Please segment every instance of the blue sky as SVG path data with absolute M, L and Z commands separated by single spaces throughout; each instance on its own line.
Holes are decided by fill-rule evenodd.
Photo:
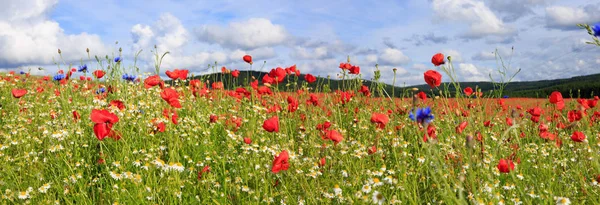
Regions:
M 460 81 L 487 81 L 489 74 L 498 77 L 494 51 L 508 58 L 512 52 L 511 70 L 522 69 L 516 80 L 538 80 L 560 78 L 598 73 L 600 65 L 600 48 L 584 44 L 590 38 L 585 31 L 576 29 L 575 23 L 600 23 L 600 3 L 592 0 L 443 0 L 351 1 L 196 1 L 188 0 L 166 1 L 136 1 L 20 0 L 8 0 L 6 6 L 0 9 L 0 70 L 42 66 L 47 69 L 42 74 L 57 72 L 52 60 L 59 58 L 55 50 L 61 48 L 66 62 L 76 64 L 87 59 L 85 48 L 90 48 L 92 55 L 113 55 L 122 46 L 125 65 L 132 65 L 133 53 L 143 48 L 139 63 L 141 70 L 149 72 L 153 70 L 151 51 L 156 44 L 160 51 L 170 51 L 163 65 L 163 70 L 178 68 L 188 69 L 200 75 L 208 65 L 217 61 L 220 66 L 242 70 L 250 68 L 240 60 L 244 54 L 254 55 L 255 62 L 268 61 L 264 68 L 285 67 L 296 64 L 302 72 L 335 77 L 339 70 L 338 66 L 349 55 L 353 64 L 360 65 L 364 79 L 370 79 L 376 63 L 383 72 L 384 81 L 391 82 L 393 67 L 398 69 L 398 84 L 423 84 L 423 71 L 436 68 L 430 63 L 431 55 L 440 52 L 452 56 Z

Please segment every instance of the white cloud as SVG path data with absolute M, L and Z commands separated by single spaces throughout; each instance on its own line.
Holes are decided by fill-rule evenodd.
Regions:
M 487 36 L 506 36 L 514 33 L 514 29 L 504 24 L 504 22 L 497 17 L 484 3 L 484 2 L 472 0 L 433 0 L 432 6 L 436 14 L 440 20 L 444 20 L 462 22 L 469 24 L 469 32 L 465 34 L 466 37 L 475 38 L 479 38 Z
M 373 54 L 368 54 L 370 55 L 366 55 L 365 58 L 366 62 L 370 64 L 374 64 L 377 63 L 378 59 L 377 55 Z
M 588 5 L 584 7 L 553 6 L 546 8 L 546 20 L 547 26 L 551 28 L 566 29 L 577 29 L 576 24 L 585 23 L 595 23 L 600 21 L 600 3 L 595 5 Z
M 489 76 L 488 76 L 490 69 L 475 66 L 474 64 L 461 63 L 460 65 L 459 63 L 458 75 L 458 81 L 465 82 L 463 81 L 476 82 L 485 81 L 489 81 Z
M 171 53 L 165 56 L 162 62 L 160 74 L 164 74 L 164 70 L 170 70 L 175 68 L 188 69 L 192 72 L 196 72 L 206 69 L 208 65 L 217 62 L 221 64 L 227 61 L 228 57 L 226 53 L 219 51 L 208 51 L 185 53 L 184 49 L 190 42 L 188 30 L 182 24 L 178 18 L 169 13 L 163 13 L 159 18 L 152 26 L 137 24 L 132 27 L 131 32 L 133 43 L 132 48 L 137 49 L 149 49 L 155 45 L 157 46 L 160 54 L 166 51 Z M 153 71 L 155 58 L 151 52 L 144 52 L 140 59 L 146 62 L 145 71 Z M 240 57 L 235 59 L 242 59 Z
M 196 36 L 202 41 L 219 44 L 224 47 L 240 47 L 246 49 L 252 49 L 267 46 L 274 46 L 285 43 L 290 38 L 286 30 L 283 26 L 274 24 L 268 19 L 260 18 L 252 18 L 245 21 L 235 22 L 229 23 L 229 25 L 225 27 L 214 25 L 206 25 L 200 28 L 196 29 Z
M 325 46 L 319 46 L 313 49 L 308 49 L 304 47 L 296 46 L 290 54 L 290 57 L 297 59 L 303 60 L 306 59 L 321 59 L 326 58 L 330 56 L 329 53 L 328 48 Z
M 452 61 L 455 62 L 463 62 L 463 59 L 461 53 L 459 51 L 451 49 L 444 49 L 446 50 L 442 50 L 442 52 L 445 56 L 446 57 L 451 56 Z
M 251 55 L 253 59 L 253 61 L 260 61 L 272 58 L 278 55 L 272 47 L 262 47 L 260 48 L 259 48 L 247 51 L 242 50 L 238 49 L 234 51 L 233 50 L 229 56 L 230 60 L 234 62 L 238 61 L 241 62 L 244 55 Z
M 410 62 L 410 58 L 406 56 L 403 52 L 397 49 L 390 48 L 386 48 L 380 55 L 379 58 L 379 62 L 383 65 L 401 65 Z
M 84 32 L 79 34 L 65 34 L 64 31 L 57 22 L 49 19 L 48 14 L 58 1 L 17 1 L 11 0 L 4 3 L 0 9 L 0 65 L 14 67 L 35 64 L 53 64 L 53 57 L 58 58 L 57 49 L 61 49 L 63 58 L 67 63 L 87 58 L 86 48 L 89 48 L 92 55 L 95 53 L 106 54 L 107 50 L 105 46 L 98 35 L 89 34 Z
M 414 67 L 412 68 L 418 71 L 425 71 L 430 69 L 431 68 L 424 64 L 415 64 L 411 67 Z

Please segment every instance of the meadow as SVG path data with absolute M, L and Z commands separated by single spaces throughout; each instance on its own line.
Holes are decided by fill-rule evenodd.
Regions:
M 600 202 L 600 166 L 598 158 L 600 151 L 600 112 L 597 98 L 564 99 L 558 91 L 543 99 L 504 97 L 501 92 L 482 93 L 476 88 L 463 88 L 453 93 L 440 85 L 442 78 L 452 78 L 457 88 L 451 60 L 440 53 L 432 58 L 432 69 L 424 73 L 424 82 L 432 87 L 428 90 L 411 90 L 402 98 L 387 97 L 376 84 L 370 87 L 361 85 L 360 68 L 348 60 L 340 63 L 340 76 L 351 80 L 343 89 L 330 92 L 309 88 L 309 83 L 318 83 L 308 76 L 303 84 L 282 85 L 283 78 L 294 79 L 302 72 L 294 66 L 273 68 L 268 74 L 249 82 L 236 82 L 240 70 L 220 69 L 221 75 L 231 75 L 234 80 L 225 82 L 214 79 L 193 79 L 186 69 L 161 70 L 159 64 L 154 73 L 136 73 L 118 56 L 99 60 L 93 65 L 62 65 L 59 72 L 46 76 L 32 76 L 27 72 L 0 73 L 0 162 L 0 203 L 55 204 L 371 204 L 592 204 Z M 253 62 L 250 56 L 239 57 L 251 67 Z M 230 83 L 234 89 L 223 89 Z M 160 78 L 163 73 L 171 80 Z

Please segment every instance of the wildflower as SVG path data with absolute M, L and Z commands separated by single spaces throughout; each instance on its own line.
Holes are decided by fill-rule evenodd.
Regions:
M 53 78 L 54 81 L 60 81 L 64 79 L 65 77 L 65 75 L 63 74 L 56 74 Z
M 30 196 L 29 191 L 22 191 L 24 192 L 19 192 L 18 198 L 21 199 L 25 200 L 26 199 L 30 198 Z
M 308 75 L 305 75 L 305 79 L 308 83 L 312 83 L 316 81 L 317 80 L 316 77 L 310 74 L 306 74 Z
M 512 160 L 500 159 L 500 160 L 497 166 L 498 170 L 502 173 L 508 173 L 512 170 L 514 170 L 514 164 Z
M 333 189 L 335 195 L 337 196 L 341 196 L 342 194 L 342 190 L 338 184 L 336 184 Z
M 252 64 L 251 65 L 253 64 L 252 58 L 253 57 L 249 55 L 245 55 L 244 54 L 243 59 L 246 63 Z
M 410 112 L 409 116 L 412 120 L 417 122 L 420 124 L 426 123 L 430 123 L 434 118 L 434 116 L 431 112 L 431 108 L 429 107 L 425 107 L 427 108 L 417 108 L 416 112 Z
M 283 170 L 283 171 L 288 170 L 289 166 L 289 161 L 288 163 L 289 157 L 288 151 L 284 150 L 277 156 L 276 156 L 273 162 L 272 169 L 271 171 L 274 173 L 277 173 Z
M 105 74 L 106 73 L 102 70 L 95 70 L 92 74 L 98 79 L 102 78 Z M 53 78 L 58 81 L 61 79 L 57 80 L 56 77 L 56 76 Z M 64 78 L 64 74 L 63 77 L 60 79 Z
M 119 56 L 114 58 L 114 62 L 118 63 L 122 61 L 122 58 Z
M 385 197 L 380 192 L 376 191 L 374 191 L 372 199 L 374 203 L 379 204 L 383 204 L 385 201 Z
M 85 65 L 80 65 L 78 68 L 78 72 L 87 72 L 87 64 L 83 64 Z
M 431 61 L 434 66 L 439 66 L 445 63 L 444 56 L 442 53 L 438 53 L 433 56 Z
M 101 110 L 93 109 L 91 115 L 91 119 L 95 124 L 93 129 L 96 136 L 99 140 L 103 140 L 106 137 L 110 135 L 113 136 L 114 132 L 112 131 L 112 127 L 114 123 L 118 122 L 119 120 L 118 116 L 106 110 Z
M 20 98 L 24 96 L 26 93 L 27 95 L 27 90 L 25 89 L 12 89 L 11 91 L 14 98 Z
M 571 200 L 570 202 L 569 198 L 563 197 L 556 197 L 555 200 L 556 200 L 556 204 L 559 205 L 567 205 L 571 204 Z
M 556 109 L 561 110 L 565 107 L 565 104 L 561 93 L 557 91 L 553 91 L 549 97 L 550 104 L 551 103 L 556 105 Z
M 268 132 L 279 132 L 279 118 L 276 116 L 274 116 L 264 121 L 263 126 L 264 129 Z
M 593 26 L 592 27 L 593 35 L 596 37 L 600 37 L 600 23 L 598 23 Z
M 473 89 L 471 87 L 467 87 L 462 91 L 466 94 L 465 95 L 469 96 L 473 93 Z
M 184 69 L 180 70 L 181 69 L 175 69 L 172 71 L 167 70 L 165 73 L 167 76 L 173 80 L 179 79 L 181 80 L 185 80 L 187 77 L 189 71 Z
M 161 93 L 161 98 L 166 101 L 170 105 L 175 108 L 180 108 L 182 107 L 178 98 L 179 98 L 179 94 L 174 89 L 170 88 L 165 88 Z
M 154 76 L 150 76 L 144 80 L 144 87 L 147 89 L 155 86 L 158 85 L 162 88 L 164 87 L 164 83 L 161 79 L 159 75 L 152 75 Z
M 133 82 L 136 78 L 136 76 L 131 74 L 123 74 L 122 79 L 126 80 L 127 81 Z
M 364 186 L 363 184 L 362 191 L 365 193 L 370 193 L 371 191 L 371 186 L 367 184 L 365 184 Z
M 583 133 L 579 131 L 576 131 L 571 135 L 571 139 L 576 142 L 581 142 L 585 141 L 586 137 Z
M 324 139 L 328 139 L 334 141 L 334 145 L 336 145 L 343 140 L 343 136 L 338 132 L 334 130 L 330 130 L 325 132 L 324 136 L 321 137 Z
M 107 90 L 103 87 L 99 88 L 96 92 L 96 94 L 99 94 L 107 92 L 105 91 Z
M 376 124 L 376 127 L 380 129 L 384 129 L 386 125 L 389 121 L 389 119 L 387 115 L 378 113 L 373 113 L 370 120 L 371 120 L 371 122 Z
M 236 69 L 237 70 L 232 71 L 231 73 L 232 77 L 237 78 L 239 77 L 240 73 L 240 71 Z

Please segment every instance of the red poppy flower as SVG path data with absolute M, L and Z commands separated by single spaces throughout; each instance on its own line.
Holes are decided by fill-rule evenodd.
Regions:
M 317 80 L 316 77 L 310 74 L 306 74 L 305 76 L 305 80 L 309 83 L 317 82 L 315 81 Z
M 272 171 L 274 173 L 279 173 L 277 172 L 288 170 L 289 166 L 289 155 L 287 151 L 285 150 L 283 150 L 278 156 L 277 155 L 273 161 L 272 168 L 271 172 Z
M 418 98 L 424 101 L 428 100 L 427 99 L 427 94 L 424 92 L 422 91 L 418 93 L 417 96 Z
M 311 104 L 315 106 L 318 106 L 320 103 L 318 96 L 312 93 L 309 95 L 309 99 L 307 100 L 307 104 Z
M 363 95 L 368 97 L 371 96 L 371 93 L 369 89 L 366 85 L 362 85 L 359 91 L 359 92 L 363 93 Z
M 158 85 L 162 88 L 164 88 L 164 83 L 160 77 L 159 75 L 152 75 L 154 76 L 150 76 L 144 80 L 144 85 L 146 89 L 147 89 L 154 86 Z
M 231 73 L 232 77 L 237 78 L 239 77 L 240 71 L 236 69 L 237 70 L 232 71 Z
M 165 88 L 161 93 L 161 97 L 168 103 L 173 107 L 177 108 L 181 108 L 182 107 L 178 98 L 179 98 L 179 94 L 174 89 L 170 88 Z
M 340 63 L 339 68 L 341 68 L 343 70 L 348 70 L 353 66 L 349 63 Z
M 377 147 L 374 145 L 370 147 L 369 146 L 368 151 L 367 149 L 369 155 L 371 155 L 377 152 Z
M 25 89 L 16 89 L 16 88 L 11 90 L 12 94 L 13 97 L 16 98 L 20 98 L 24 96 L 28 91 Z
M 469 122 L 465 121 L 461 123 L 456 127 L 456 133 L 461 134 L 466 127 L 467 127 L 468 123 Z
M 507 117 L 505 120 L 506 120 L 506 123 L 508 126 L 512 126 L 513 124 L 513 123 L 512 119 Z
M 213 114 L 211 114 L 209 118 L 209 122 L 212 123 L 213 123 L 217 122 L 218 118 L 218 116 Z
M 427 84 L 432 88 L 433 88 L 437 87 L 441 85 L 441 81 L 442 77 L 440 73 L 434 70 L 429 70 L 424 73 L 424 79 Z
M 77 111 L 74 111 L 72 112 L 74 120 L 79 120 L 81 116 L 80 115 Z
M 114 114 L 106 110 L 101 110 L 93 109 L 90 118 L 95 124 L 93 129 L 96 136 L 99 140 L 103 140 L 103 139 L 111 134 L 113 124 L 119 121 L 119 117 Z
M 275 80 L 272 82 L 280 83 L 284 81 L 285 77 L 287 74 L 285 70 L 279 67 L 276 67 L 278 68 L 272 69 L 269 73 L 269 77 L 270 77 Z M 264 78 L 263 79 L 264 81 Z
M 431 62 L 436 66 L 437 66 L 441 65 L 445 63 L 444 55 L 442 53 L 439 53 L 435 54 L 432 58 Z
M 581 111 L 575 110 L 571 110 L 570 112 L 569 110 L 567 114 L 569 122 L 572 122 L 581 120 L 583 117 L 583 113 Z
M 198 172 L 198 179 L 200 180 L 202 178 L 203 174 L 211 172 L 210 171 L 210 167 L 211 166 L 208 165 L 204 166 L 202 170 Z
M 322 138 L 328 139 L 334 141 L 334 145 L 336 145 L 343 140 L 343 136 L 338 132 L 334 130 L 330 130 L 325 132 L 325 136 Z
M 493 127 L 493 125 L 490 120 L 486 121 L 484 123 L 485 128 L 486 127 Z
M 582 142 L 586 139 L 586 135 L 585 137 L 584 133 L 577 131 L 576 131 L 571 135 L 571 139 L 576 142 Z
M 557 91 L 553 91 L 549 97 L 549 99 L 550 103 L 555 104 L 557 109 L 560 110 L 562 110 L 565 106 L 565 104 L 561 93 Z
M 504 159 L 500 159 L 498 164 L 497 166 L 498 170 L 502 173 L 508 173 L 513 170 L 514 170 L 514 164 L 512 160 Z
M 246 138 L 243 138 L 244 143 L 247 144 L 251 144 L 252 143 L 252 139 L 248 137 L 244 137 Z
M 125 108 L 125 106 L 123 102 L 119 100 L 113 100 L 110 102 L 110 106 L 114 106 L 118 108 L 120 110 L 126 109 Z
M 370 120 L 371 120 L 371 122 L 376 124 L 376 127 L 380 129 L 384 129 L 386 125 L 389 121 L 389 119 L 387 115 L 378 113 L 373 113 Z
M 105 74 L 106 73 L 102 70 L 95 70 L 92 74 L 98 79 L 102 78 Z
M 462 91 L 466 94 L 465 95 L 469 96 L 473 93 L 473 89 L 471 87 L 467 87 Z
M 167 70 L 165 73 L 167 76 L 173 80 L 179 79 L 181 80 L 185 80 L 187 77 L 189 71 L 184 69 L 180 70 L 179 69 L 175 69 L 172 71 Z
M 429 138 L 433 139 L 433 140 L 437 139 L 436 128 L 436 127 L 431 124 L 429 124 L 427 128 L 427 132 L 424 135 L 423 140 L 424 142 L 428 142 Z
M 354 64 L 351 68 L 350 66 L 349 73 L 350 74 L 356 74 L 356 75 L 360 74 L 360 67 L 358 66 L 354 66 Z
M 287 100 L 288 104 L 288 111 L 290 112 L 294 112 L 298 109 L 299 105 L 299 104 L 298 100 L 292 97 L 293 96 L 288 96 Z
M 252 57 L 249 55 L 245 55 L 244 54 L 243 59 L 246 63 L 253 64 Z
M 279 120 L 277 116 L 274 116 L 264 121 L 263 126 L 264 130 L 268 132 L 279 132 Z

